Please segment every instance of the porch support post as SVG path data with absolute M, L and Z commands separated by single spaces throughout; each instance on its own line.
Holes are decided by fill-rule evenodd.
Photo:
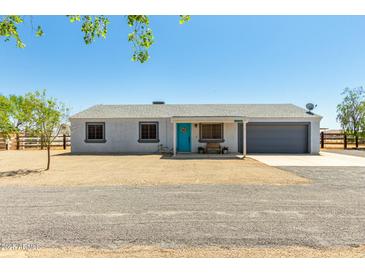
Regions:
M 246 147 L 246 126 L 247 122 L 245 121 L 243 121 L 243 158 L 247 157 L 246 156 L 246 150 L 247 152 Z
M 173 155 L 176 156 L 176 142 L 177 144 L 176 140 L 177 136 L 176 131 L 176 123 L 174 120 L 173 125 Z

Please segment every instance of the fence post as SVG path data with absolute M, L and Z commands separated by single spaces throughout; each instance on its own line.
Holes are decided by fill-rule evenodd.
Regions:
M 63 149 L 66 150 L 66 134 L 63 134 Z
M 16 137 L 16 149 L 19 150 L 20 148 L 20 141 L 19 138 L 20 140 L 19 135 L 17 132 Z
M 347 136 L 345 132 L 344 133 L 344 149 L 347 149 Z
M 357 149 L 358 147 L 358 135 L 356 135 L 355 138 L 355 145 Z
M 44 144 L 43 140 L 43 136 L 41 136 L 40 139 L 40 149 L 43 150 L 43 142 Z
M 324 133 L 322 130 L 321 135 L 321 147 L 323 150 L 324 146 Z

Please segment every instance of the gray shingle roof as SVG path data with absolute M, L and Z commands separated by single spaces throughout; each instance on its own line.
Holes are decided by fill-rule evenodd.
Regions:
M 74 115 L 70 118 L 160 118 L 177 116 L 198 117 L 233 117 L 242 116 L 260 118 L 265 118 L 269 117 L 278 118 L 290 118 L 321 117 L 317 115 L 308 114 L 305 109 L 299 107 L 292 104 L 165 104 L 161 105 L 148 104 L 144 105 L 96 105 Z

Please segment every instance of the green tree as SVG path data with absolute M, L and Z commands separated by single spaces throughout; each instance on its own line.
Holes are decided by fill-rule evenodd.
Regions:
M 31 107 L 32 111 L 29 132 L 36 136 L 40 137 L 43 143 L 47 149 L 47 165 L 46 170 L 49 170 L 50 166 L 50 153 L 51 145 L 60 131 L 64 126 L 64 122 L 66 121 L 67 117 L 68 110 L 63 103 L 58 102 L 55 98 L 48 98 L 45 91 L 41 92 L 37 91 L 33 92 L 27 93 L 25 97 L 31 102 Z
M 142 63 L 148 61 L 149 57 L 148 51 L 154 42 L 153 30 L 150 27 L 150 23 L 149 16 L 143 15 L 127 15 L 126 20 L 128 25 L 132 30 L 128 35 L 128 40 L 132 45 L 133 51 L 132 60 Z M 110 20 L 108 16 L 73 15 L 68 17 L 71 23 L 81 23 L 81 30 L 84 35 L 83 39 L 86 44 L 90 44 L 97 38 L 107 38 L 108 26 L 110 24 Z M 15 39 L 17 47 L 22 48 L 26 46 L 23 42 L 18 31 L 18 26 L 25 23 L 24 16 L 2 16 L 0 19 L 0 36 L 5 37 L 5 41 L 9 41 L 11 38 Z M 190 21 L 190 16 L 186 15 L 180 15 L 179 20 L 180 25 Z M 42 26 L 38 25 L 35 31 L 32 26 L 36 36 L 43 36 L 44 34 Z M 30 17 L 31 23 L 33 17 Z
M 337 105 L 337 121 L 340 122 L 342 129 L 347 133 L 354 135 L 357 139 L 360 133 L 364 133 L 365 129 L 365 90 L 361 87 L 351 89 L 346 87 L 342 93 L 345 97 L 341 103 Z M 358 147 L 358 143 L 356 141 L 356 147 Z
M 0 132 L 4 135 L 8 135 L 8 133 L 10 130 L 9 111 L 9 102 L 7 97 L 0 95 Z
M 0 96 L 0 131 L 4 138 L 7 139 L 9 138 L 11 134 L 18 134 L 25 131 L 29 127 L 31 111 L 31 105 L 28 99 L 23 96 L 19 95 L 20 96 L 14 95 L 9 95 L 8 97 L 4 96 Z

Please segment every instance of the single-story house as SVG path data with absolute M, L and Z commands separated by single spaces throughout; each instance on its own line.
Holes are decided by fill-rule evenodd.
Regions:
M 72 153 L 156 153 L 162 147 L 171 149 L 175 155 L 179 153 L 196 153 L 209 143 L 218 143 L 232 153 L 291 153 L 303 153 L 318 154 L 320 149 L 320 121 L 322 117 L 292 104 L 166 104 L 162 102 L 153 102 L 152 104 L 136 105 L 96 105 L 74 115 L 70 118 L 71 124 L 71 131 Z

